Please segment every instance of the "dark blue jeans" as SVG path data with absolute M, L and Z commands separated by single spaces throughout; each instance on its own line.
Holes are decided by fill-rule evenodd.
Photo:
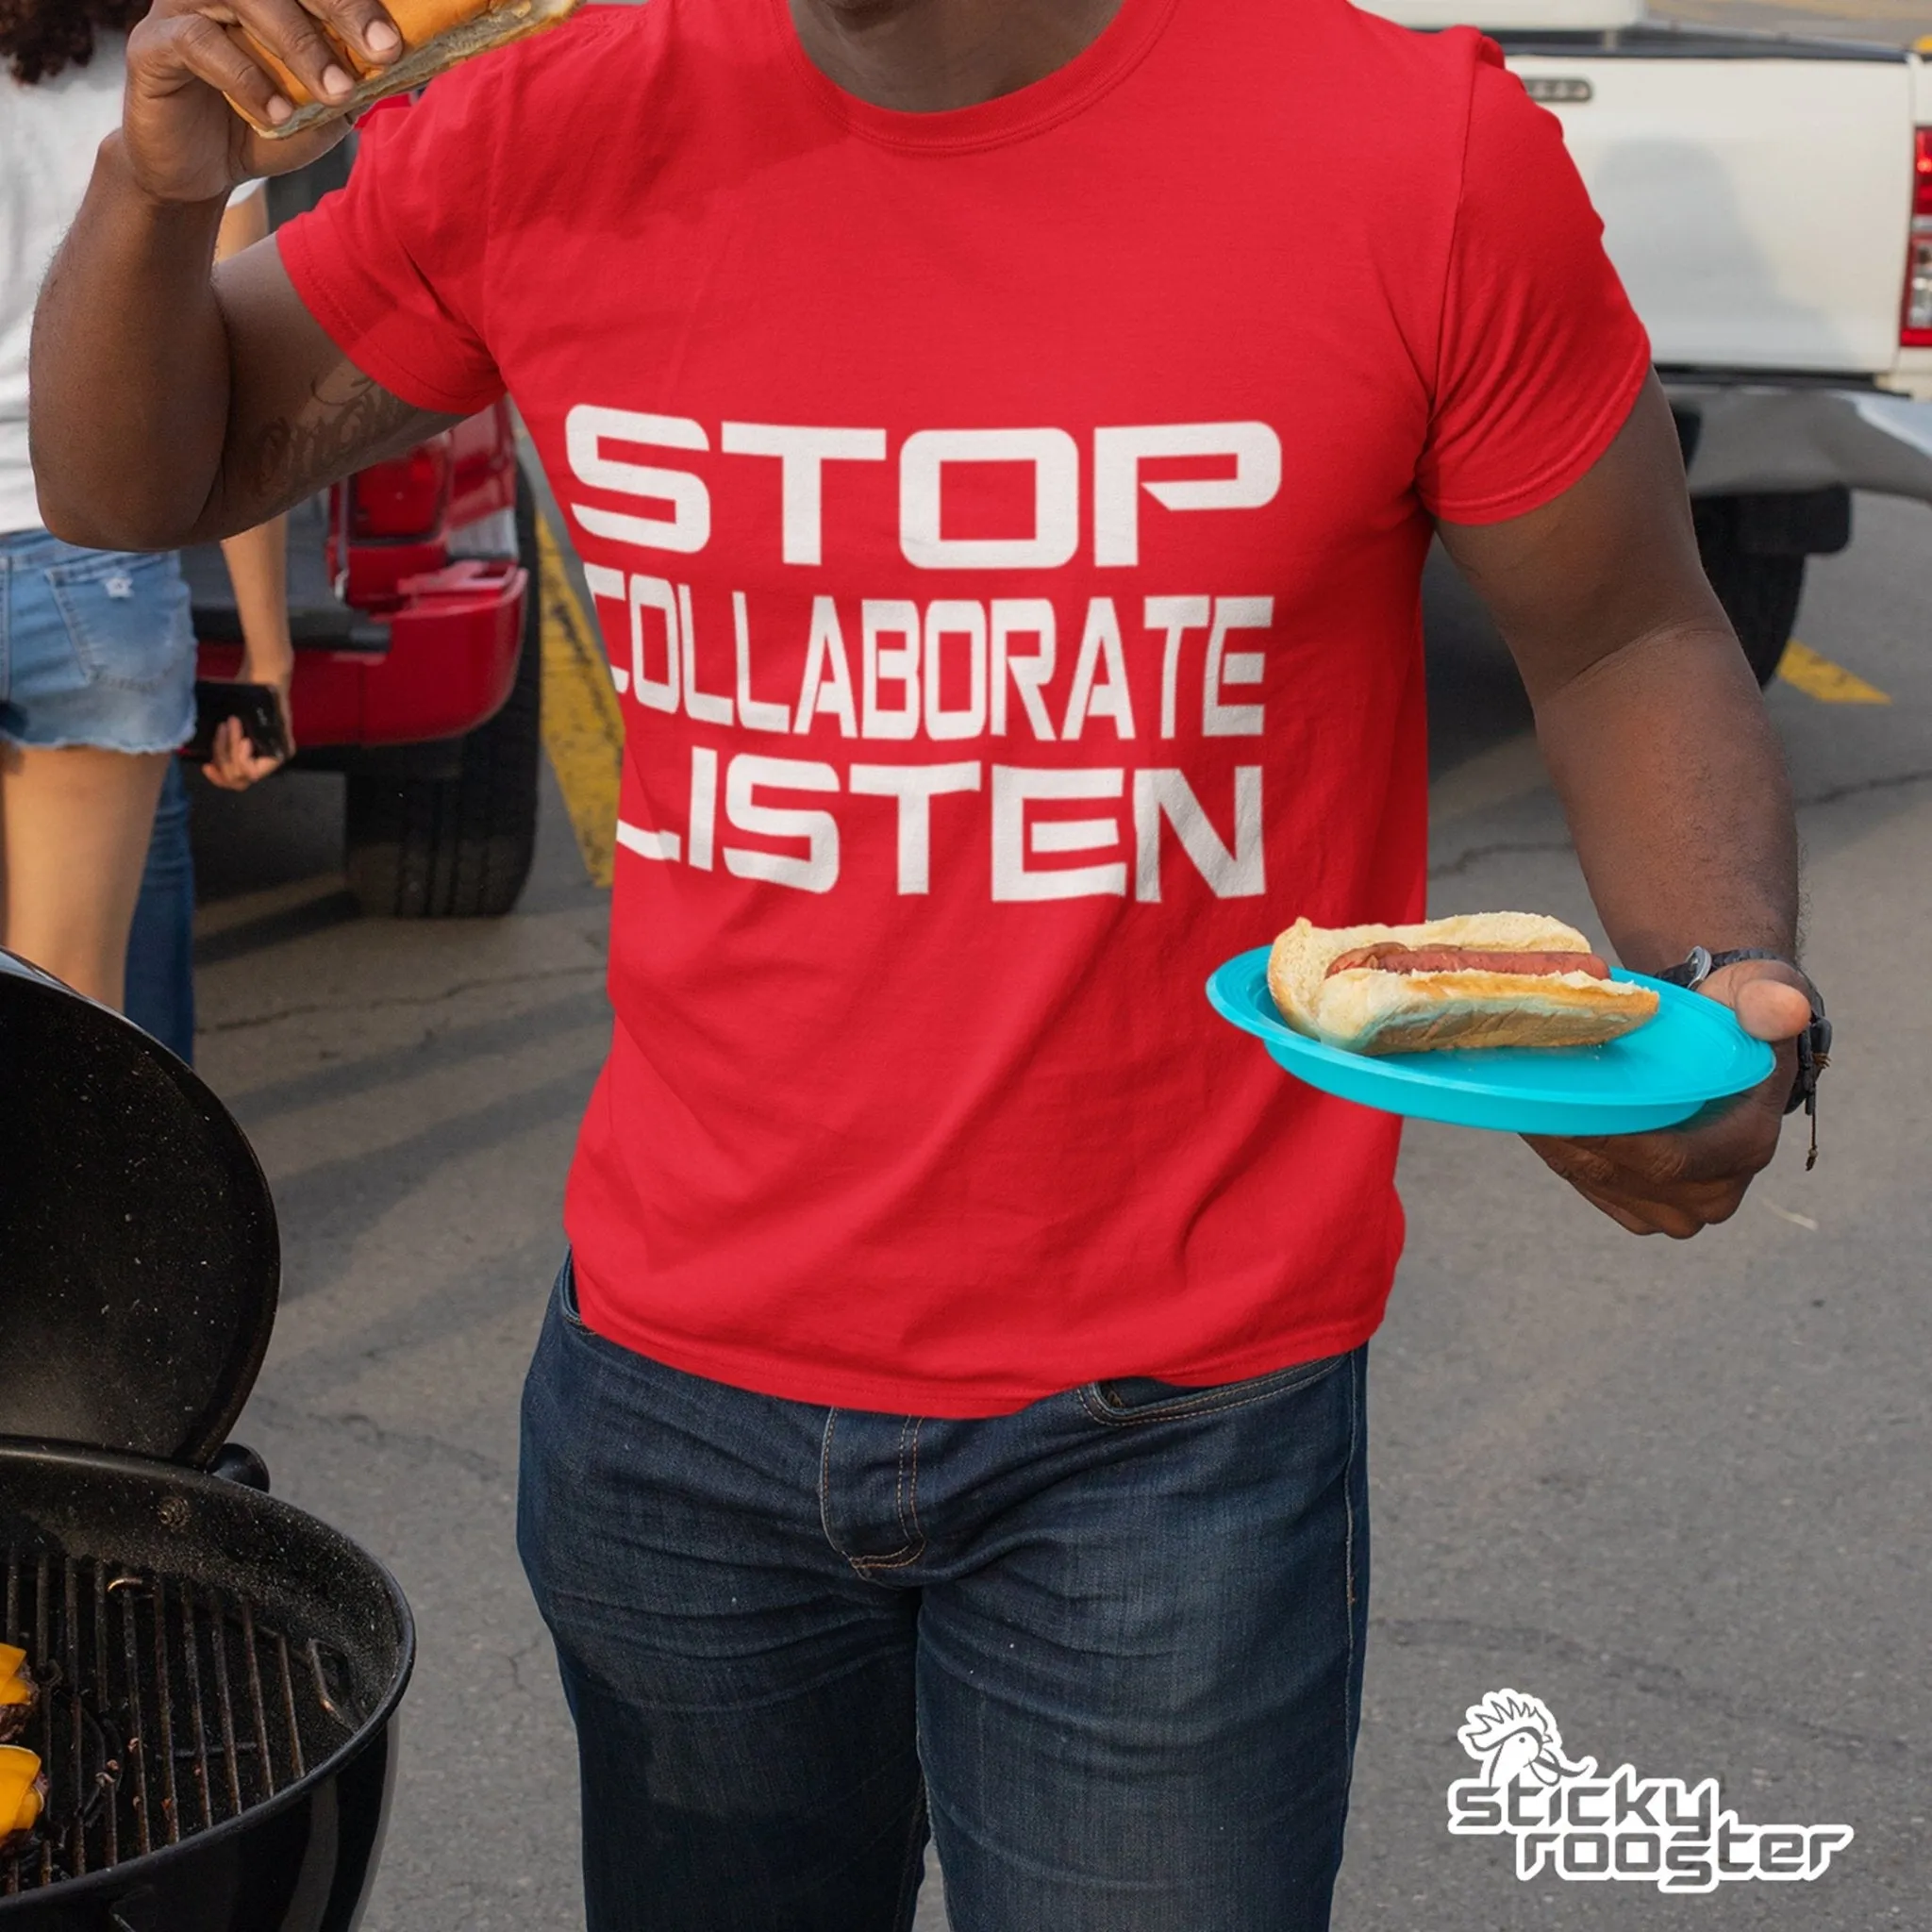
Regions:
M 819 1407 L 754 1394 L 674 1371 L 594 1335 L 576 1316 L 565 1264 L 525 1391 L 519 1544 L 557 1647 L 579 1740 L 589 1932 L 905 1932 L 912 1914 L 930 1812 L 958 1932 L 1315 1932 L 1328 1924 L 1358 1712 L 1367 1590 L 1364 1351 L 1221 1388 L 1191 1391 L 1142 1380 L 1087 1385 L 999 1419 L 939 1421 Z
M 127 948 L 124 1007 L 128 1017 L 192 1065 L 193 1058 L 195 1022 L 192 957 L 195 886 L 190 833 L 190 800 L 181 761 L 171 758 L 160 792 Z

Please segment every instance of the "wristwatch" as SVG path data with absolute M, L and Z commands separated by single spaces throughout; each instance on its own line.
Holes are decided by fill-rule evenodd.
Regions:
M 1786 965 L 1802 978 L 1810 1007 L 1809 1024 L 1796 1039 L 1797 1073 L 1784 1111 L 1788 1114 L 1803 1107 L 1810 1123 L 1810 1142 L 1806 1166 L 1808 1173 L 1818 1158 L 1816 1093 L 1819 1073 L 1828 1065 L 1833 1033 L 1822 996 L 1807 974 L 1789 958 L 1765 948 L 1741 948 L 1712 952 L 1702 946 L 1694 946 L 1684 960 L 1653 975 L 1662 981 L 1695 991 L 1716 971 L 1742 961 L 1764 960 Z

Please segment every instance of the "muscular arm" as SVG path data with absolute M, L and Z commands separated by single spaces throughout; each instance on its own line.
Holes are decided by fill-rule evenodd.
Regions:
M 1492 526 L 1443 525 L 1443 543 L 1494 615 L 1520 669 L 1535 710 L 1537 731 L 1605 926 L 1627 965 L 1649 971 L 1681 958 L 1691 944 L 1793 949 L 1797 916 L 1796 840 L 1782 754 L 1741 652 L 1700 565 L 1669 406 L 1653 379 L 1610 449 L 1575 487 L 1538 511 Z
M 1794 953 L 1798 915 L 1796 833 L 1783 756 L 1740 649 L 1699 564 L 1676 435 L 1664 396 L 1652 379 L 1610 449 L 1574 487 L 1537 512 L 1491 525 L 1442 525 L 1443 543 L 1493 612 L 1534 704 L 1536 728 L 1596 906 L 1624 961 L 1644 971 L 1680 960 L 1694 944 Z M 1772 1158 L 1791 1074 L 1789 1046 L 1771 1080 L 1720 1121 L 1679 1133 L 1535 1143 L 1542 1157 L 1599 1207 L 1633 1231 L 1689 1235 L 1734 1211 L 1752 1174 Z M 1713 976 L 1705 990 L 1733 1008 L 1747 1032 L 1786 1043 L 1806 1025 L 1809 1006 L 1796 974 L 1772 962 L 1747 962 Z
M 85 204 L 46 281 L 36 316 L 30 389 L 33 455 L 43 516 L 55 534 L 90 547 L 162 549 L 230 536 L 276 516 L 330 481 L 408 447 L 455 420 L 415 408 L 361 374 L 343 357 L 296 296 L 271 240 L 212 268 L 224 201 L 158 201 L 140 187 L 114 135 L 104 145 Z

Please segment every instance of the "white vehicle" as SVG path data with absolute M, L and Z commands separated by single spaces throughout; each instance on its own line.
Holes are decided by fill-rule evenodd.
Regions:
M 1932 69 L 1917 53 L 1873 45 L 1663 24 L 1645 19 L 1641 0 L 1362 0 L 1373 9 L 1419 29 L 1470 24 L 1493 36 L 1534 98 L 1554 110 L 1606 226 L 1607 245 L 1646 325 L 1684 444 L 1704 563 L 1762 682 L 1772 676 L 1796 617 L 1807 555 L 1835 552 L 1850 541 L 1851 491 L 1871 490 L 1932 501 Z

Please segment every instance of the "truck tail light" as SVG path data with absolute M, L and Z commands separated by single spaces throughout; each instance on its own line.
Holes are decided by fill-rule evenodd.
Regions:
M 350 534 L 353 540 L 424 540 L 440 532 L 449 505 L 451 475 L 449 440 L 445 434 L 422 444 L 397 458 L 370 466 L 355 475 L 351 487 Z
M 1902 347 L 1932 347 L 1932 126 L 1916 129 L 1914 185 L 1903 315 L 1900 338 Z

